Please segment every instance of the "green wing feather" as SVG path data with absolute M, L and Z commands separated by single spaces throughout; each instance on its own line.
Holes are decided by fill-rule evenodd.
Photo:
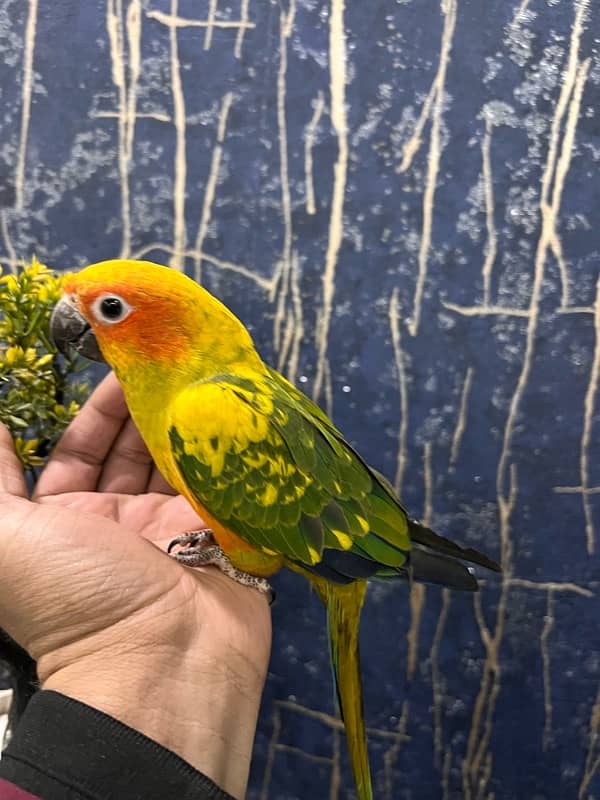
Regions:
M 254 379 L 226 374 L 194 385 L 183 394 L 171 410 L 170 439 L 174 458 L 188 486 L 212 515 L 255 547 L 280 553 L 292 561 L 312 568 L 331 559 L 332 568 L 341 581 L 376 574 L 379 568 L 398 569 L 405 563 L 410 546 L 406 513 L 384 485 L 351 448 L 320 408 L 273 370 Z M 343 562 L 332 553 L 346 553 Z
M 267 370 L 251 377 L 225 374 L 197 383 L 184 392 L 172 408 L 169 434 L 174 459 L 187 485 L 214 517 L 252 545 L 271 553 L 275 552 L 325 578 L 342 584 L 365 577 L 389 578 L 409 572 L 416 579 L 468 590 L 477 589 L 477 581 L 455 558 L 498 570 L 497 563 L 472 549 L 464 549 L 410 519 L 387 479 L 368 466 L 344 439 L 322 410 L 275 371 Z

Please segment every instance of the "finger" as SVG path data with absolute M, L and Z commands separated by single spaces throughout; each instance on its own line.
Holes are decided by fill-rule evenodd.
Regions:
M 115 376 L 111 372 L 99 385 L 62 436 L 52 454 L 49 461 L 38 482 L 34 497 L 70 491 L 93 491 L 97 486 L 106 458 L 129 415 L 122 391 Z
M 97 491 L 130 494 L 139 494 L 145 491 L 150 478 L 153 462 L 137 428 L 130 417 L 122 428 L 105 462 L 97 487 Z
M 27 489 L 21 464 L 15 453 L 13 441 L 12 437 L 8 429 L 4 425 L 0 423 L 0 493 L 20 497 L 27 497 Z
M 155 465 L 152 470 L 146 491 L 173 495 L 177 494 L 176 490 L 169 484 L 157 468 Z

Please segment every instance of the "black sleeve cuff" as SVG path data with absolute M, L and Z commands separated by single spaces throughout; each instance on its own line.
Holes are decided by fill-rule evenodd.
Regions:
M 132 800 L 163 800 L 170 798 L 181 800 L 234 800 L 212 781 L 178 756 L 142 734 L 98 710 L 56 692 L 43 690 L 37 693 L 30 702 L 0 761 L 0 776 L 45 800 L 107 800 L 117 798 Z

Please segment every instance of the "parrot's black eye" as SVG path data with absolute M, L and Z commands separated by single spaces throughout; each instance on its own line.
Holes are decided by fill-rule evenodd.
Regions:
M 94 302 L 92 309 L 95 316 L 100 322 L 111 324 L 118 323 L 128 316 L 132 309 L 126 301 L 121 297 L 114 295 L 103 295 Z
M 100 308 L 101 311 L 104 316 L 109 319 L 117 319 L 122 315 L 123 307 L 121 300 L 116 297 L 107 297 L 101 301 Z

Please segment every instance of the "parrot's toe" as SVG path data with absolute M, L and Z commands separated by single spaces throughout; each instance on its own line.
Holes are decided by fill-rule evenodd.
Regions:
M 253 588 L 265 595 L 271 606 L 275 599 L 275 594 L 267 580 L 242 571 L 235 567 L 221 548 L 213 542 L 212 531 L 201 531 L 183 535 L 173 540 L 169 546 L 169 553 L 175 545 L 181 544 L 186 545 L 184 549 L 172 555 L 178 562 L 188 567 L 215 566 L 219 568 L 221 572 L 239 584 Z
M 170 554 L 175 547 L 178 546 L 185 548 L 182 552 L 186 552 L 190 550 L 201 550 L 206 546 L 214 544 L 212 529 L 206 528 L 194 531 L 190 531 L 178 536 L 171 541 L 168 546 L 167 551 Z

